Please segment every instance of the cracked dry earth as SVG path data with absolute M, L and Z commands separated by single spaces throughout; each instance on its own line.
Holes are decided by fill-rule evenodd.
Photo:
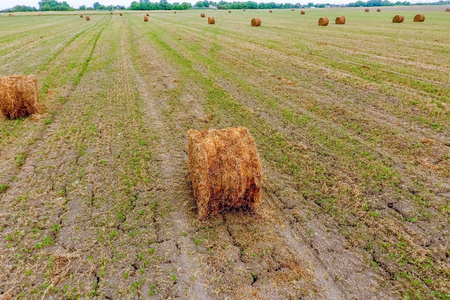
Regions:
M 284 10 L 264 18 L 262 28 L 251 28 L 244 12 L 216 12 L 216 26 L 207 27 L 196 12 L 154 13 L 145 24 L 140 13 L 117 15 L 92 15 L 90 23 L 72 14 L 0 18 L 0 74 L 35 74 L 38 79 L 44 114 L 22 120 L 0 120 L 0 299 L 346 299 L 445 298 L 450 294 L 449 221 L 450 202 L 449 121 L 450 63 L 448 59 L 449 33 L 438 29 L 450 25 L 438 11 L 420 30 L 410 24 L 398 29 L 389 23 L 373 30 L 378 21 L 349 10 L 348 15 L 360 23 L 341 28 L 316 29 L 319 13 L 311 11 L 304 19 L 305 27 L 296 27 L 299 16 Z M 186 130 L 248 126 L 260 151 L 264 173 L 263 204 L 259 212 L 231 211 L 201 222 L 196 217 L 196 206 L 189 181 Z

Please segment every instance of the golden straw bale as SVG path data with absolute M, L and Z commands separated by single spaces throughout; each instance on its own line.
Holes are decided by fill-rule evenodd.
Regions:
M 113 15 L 113 12 L 110 12 L 111 15 Z
M 233 208 L 246 207 L 253 209 L 257 208 L 261 203 L 262 173 L 260 158 L 254 140 L 246 127 L 217 130 L 201 131 L 189 130 L 187 135 L 188 144 L 190 176 L 200 219 L 216 214 L 224 210 Z
M 302 15 L 305 15 L 306 12 L 303 10 L 301 12 Z
M 329 22 L 329 19 L 327 17 L 323 17 L 319 19 L 318 24 L 320 26 L 327 26 Z
M 423 14 L 419 14 L 414 17 L 414 22 L 424 22 L 425 20 L 425 16 Z
M 228 13 L 231 13 L 231 10 L 229 10 Z
M 215 18 L 213 17 L 208 17 L 208 24 L 215 24 Z
M 38 16 L 43 16 L 43 14 L 39 14 Z
M 269 10 L 269 13 L 272 13 L 272 10 Z
M 292 8 L 291 11 L 294 11 L 296 9 Z
M 205 14 L 203 13 L 201 13 L 201 18 L 205 18 Z
M 397 15 L 393 18 L 392 23 L 403 23 L 404 19 L 404 16 L 400 15 Z
M 377 12 L 381 12 L 381 9 L 377 9 Z
M 121 14 L 120 12 L 120 16 L 123 16 L 122 12 Z
M 449 12 L 450 12 L 450 8 L 448 8 L 444 11 Z
M 175 14 L 178 12 L 174 11 L 174 15 Z
M 345 20 L 345 16 L 339 16 L 341 17 L 337 17 L 335 20 L 335 24 L 345 24 L 346 18 Z
M 84 15 L 80 14 L 80 18 L 83 18 L 83 16 Z
M 243 11 L 246 11 L 246 9 L 243 9 Z
M 370 12 L 370 9 L 365 9 L 365 12 Z
M 10 119 L 20 118 L 40 112 L 40 106 L 38 96 L 37 78 L 31 74 L 27 76 L 0 76 L 0 111 L 3 116 Z
M 148 20 L 149 20 L 147 16 L 144 16 L 144 22 L 148 22 Z
M 255 26 L 256 27 L 261 26 L 261 19 L 259 18 L 253 18 L 251 21 L 251 26 Z
M 8 16 L 11 17 L 13 17 L 13 14 L 10 13 Z
M 147 18 L 149 15 L 149 13 L 146 13 Z
M 90 21 L 90 17 L 88 16 L 86 16 L 86 21 Z

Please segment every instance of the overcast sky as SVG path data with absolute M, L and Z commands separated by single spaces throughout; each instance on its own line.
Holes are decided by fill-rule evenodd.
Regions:
M 121 5 L 129 7 L 131 2 L 135 0 L 65 0 L 71 7 L 77 8 L 81 5 L 92 6 L 94 2 L 98 2 L 104 5 Z M 325 3 L 338 4 L 354 2 L 358 0 L 251 0 L 259 3 L 260 2 L 291 3 L 298 3 L 307 4 L 308 2 L 319 3 Z M 16 5 L 22 5 L 33 6 L 38 8 L 38 4 L 39 0 L 0 0 L 0 10 L 7 8 L 10 8 Z M 171 3 L 178 2 L 189 2 L 193 4 L 199 0 L 167 0 Z M 434 0 L 408 0 L 412 3 L 425 2 L 430 2 Z M 159 2 L 159 0 L 150 0 L 150 2 Z M 248 1 L 246 0 L 236 0 L 234 1 Z M 229 2 L 233 2 L 234 0 L 227 0 Z M 63 0 L 58 0 L 58 2 L 62 2 Z M 214 1 L 218 2 L 221 0 L 216 0 Z M 390 0 L 394 2 L 398 0 Z

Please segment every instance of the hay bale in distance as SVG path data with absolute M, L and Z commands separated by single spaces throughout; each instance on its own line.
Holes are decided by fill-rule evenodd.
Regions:
M 251 26 L 257 27 L 261 26 L 261 19 L 259 18 L 253 18 L 251 21 Z
M 176 11 L 174 11 L 174 14 L 176 14 Z
M 208 24 L 215 24 L 215 18 L 213 17 L 208 17 Z
M 402 23 L 404 20 L 404 16 L 401 15 L 397 15 L 393 18 L 392 23 Z
M 272 10 L 269 10 L 269 13 L 272 13 Z
M 38 16 L 43 16 L 43 14 L 39 14 Z
M 262 173 L 260 158 L 254 141 L 247 128 L 228 128 L 230 129 L 202 131 L 191 130 L 187 132 L 190 176 L 200 219 L 216 214 L 224 210 L 242 207 L 253 209 L 257 208 L 261 203 Z
M 381 12 L 381 9 L 377 9 L 377 12 Z
M 243 9 L 243 11 L 246 11 L 246 9 Z
M 113 15 L 113 12 L 110 12 L 111 15 Z
M 450 12 L 450 8 L 448 8 L 444 11 L 449 12 Z
M 144 16 L 144 22 L 148 22 L 149 18 L 148 20 L 148 16 Z
M 231 13 L 231 10 L 228 10 L 228 13 Z
M 149 13 L 146 13 L 147 18 L 149 15 Z
M 291 11 L 295 11 L 294 7 L 293 9 L 292 7 Z
M 88 16 L 86 16 L 86 21 L 90 21 L 90 17 Z
M 205 18 L 205 14 L 203 13 L 201 13 L 201 18 Z
M 320 26 L 327 26 L 329 22 L 329 19 L 327 17 L 323 17 L 319 19 L 318 24 Z
M 365 12 L 370 12 L 370 9 L 365 9 Z
M 38 96 L 37 78 L 33 75 L 29 75 L 27 76 L 0 76 L 0 112 L 5 118 L 13 119 L 27 116 L 40 112 L 40 106 Z
M 345 24 L 346 18 L 345 20 L 345 16 L 339 16 L 341 17 L 337 17 L 335 20 L 335 24 Z
M 414 17 L 414 22 L 424 22 L 425 20 L 425 16 L 423 14 L 419 14 Z
M 123 16 L 122 12 L 121 14 L 120 12 L 120 16 Z
M 80 14 L 80 18 L 83 18 L 83 16 L 84 15 Z
M 301 11 L 301 15 L 305 15 L 306 12 L 303 10 Z
M 8 16 L 11 17 L 13 17 L 13 14 L 10 13 Z

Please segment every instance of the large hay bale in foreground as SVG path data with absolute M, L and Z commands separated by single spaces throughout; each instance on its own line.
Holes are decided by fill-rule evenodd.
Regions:
M 255 26 L 256 27 L 261 26 L 261 19 L 259 18 L 253 18 L 251 21 L 251 26 Z
M 423 14 L 419 14 L 414 17 L 414 22 L 424 22 L 425 20 L 425 16 Z
M 401 15 L 397 15 L 393 18 L 392 23 L 402 23 L 404 20 L 404 16 Z
M 381 9 L 377 9 L 377 12 L 381 12 Z
M 370 9 L 365 9 L 365 12 L 370 12 Z
M 216 214 L 224 210 L 233 208 L 246 207 L 253 209 L 257 208 L 261 203 L 262 171 L 259 155 L 254 141 L 247 128 L 228 128 L 230 129 L 202 131 L 189 130 L 187 135 L 188 144 L 190 176 L 200 219 Z
M 213 17 L 208 17 L 208 24 L 215 24 L 215 18 Z
M 0 111 L 3 116 L 7 118 L 12 119 L 23 117 L 40 112 L 40 106 L 38 98 L 38 90 L 36 77 L 32 75 L 26 76 L 0 76 Z
M 201 18 L 205 18 L 205 14 L 203 13 L 201 13 Z
M 306 12 L 303 10 L 301 11 L 301 15 L 305 15 Z
M 90 21 L 90 17 L 88 16 L 86 16 L 86 21 Z
M 149 20 L 147 16 L 144 16 L 144 22 L 148 22 L 148 20 Z
M 319 19 L 318 24 L 320 26 L 327 26 L 329 22 L 329 19 L 327 17 L 323 17 Z
M 337 17 L 335 20 L 335 24 L 345 24 L 346 18 L 345 20 L 345 16 L 339 16 L 341 17 Z

